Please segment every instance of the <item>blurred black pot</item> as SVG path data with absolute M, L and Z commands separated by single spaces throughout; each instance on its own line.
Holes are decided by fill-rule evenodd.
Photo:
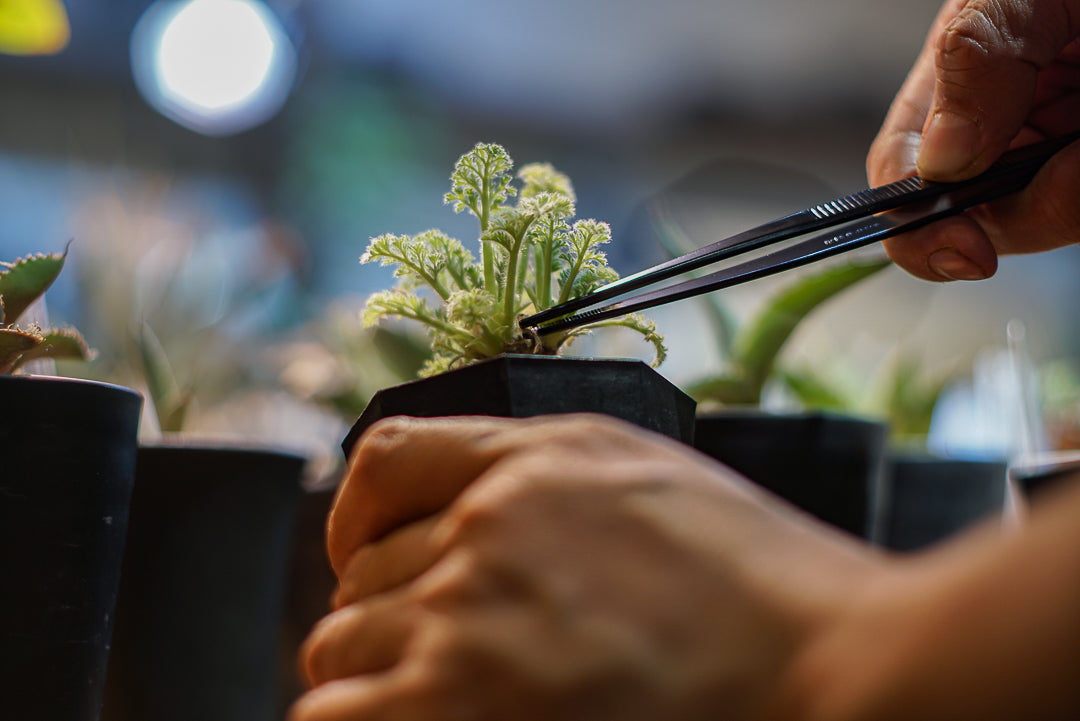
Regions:
M 696 424 L 694 446 L 796 506 L 832 525 L 869 541 L 877 537 L 882 468 L 887 431 L 883 423 L 834 414 L 817 412 L 782 414 L 753 409 L 733 409 L 699 415 Z
M 164 445 L 140 447 L 127 552 L 125 556 L 117 612 L 113 658 L 108 679 L 103 717 L 107 721 L 270 721 L 280 718 L 278 644 L 304 458 L 278 451 L 246 448 Z
M 913 551 L 935 544 L 987 517 L 1001 514 L 1005 507 L 1007 483 L 1007 465 L 1004 461 L 945 458 L 919 453 L 897 454 L 890 455 L 887 464 L 887 508 L 883 546 L 900 551 Z
M 0 571 L 3 581 L 0 605 L 0 714 L 4 719 L 35 721 L 97 721 L 100 711 L 135 468 L 136 440 L 142 397 L 130 389 L 94 382 L 62 378 L 0 376 L 0 443 L 4 456 L 0 478 Z
M 688 443 L 693 439 L 695 401 L 642 361 L 570 358 L 506 354 L 434 376 L 381 390 L 373 398 L 342 443 L 347 456 L 362 433 L 379 419 L 397 415 L 424 417 L 475 415 L 522 418 L 545 414 L 588 412 L 607 414 Z

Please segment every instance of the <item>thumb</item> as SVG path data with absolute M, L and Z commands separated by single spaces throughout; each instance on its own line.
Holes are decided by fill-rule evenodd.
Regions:
M 918 158 L 918 171 L 925 177 L 936 180 L 960 180 L 987 169 L 1008 146 L 1022 128 L 1031 109 L 1040 71 L 1048 66 L 1080 33 L 1080 0 L 968 0 L 937 40 L 935 52 L 936 78 L 932 106 L 927 116 Z

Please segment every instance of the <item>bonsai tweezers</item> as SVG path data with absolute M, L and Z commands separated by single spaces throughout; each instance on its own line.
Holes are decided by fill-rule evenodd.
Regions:
M 970 208 L 1023 189 L 1052 156 L 1080 137 L 1080 131 L 1008 151 L 984 173 L 968 180 L 952 183 L 935 183 L 916 176 L 826 202 L 731 236 L 607 285 L 591 293 L 547 309 L 520 320 L 520 326 L 532 328 L 540 335 L 563 331 L 750 281 L 846 252 L 961 213 Z M 827 228 L 832 230 L 711 273 L 619 300 L 612 300 L 701 267 Z

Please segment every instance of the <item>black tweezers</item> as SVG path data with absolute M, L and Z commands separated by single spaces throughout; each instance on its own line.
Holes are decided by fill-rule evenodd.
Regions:
M 972 207 L 1008 195 L 1025 187 L 1049 158 L 1080 137 L 1080 131 L 1008 151 L 985 172 L 969 180 L 952 183 L 935 183 L 916 176 L 827 202 L 756 227 L 619 280 L 586 295 L 552 307 L 520 320 L 521 327 L 531 327 L 540 335 L 563 331 L 750 281 L 858 248 L 926 225 L 960 213 Z M 597 307 L 601 303 L 713 263 L 829 227 L 828 232 L 692 280 L 688 280 Z

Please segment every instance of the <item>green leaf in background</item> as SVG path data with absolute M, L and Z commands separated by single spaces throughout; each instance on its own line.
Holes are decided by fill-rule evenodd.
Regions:
M 786 385 L 805 408 L 819 410 L 844 411 L 850 410 L 850 402 L 838 390 L 831 387 L 815 375 L 788 370 L 784 370 L 779 375 Z
M 800 323 L 820 305 L 848 288 L 891 265 L 890 260 L 856 261 L 828 267 L 817 273 L 800 279 L 771 298 L 748 325 L 743 327 L 735 341 L 734 360 L 741 368 L 756 398 L 760 399 L 761 390 L 773 371 L 780 351 Z
M 926 378 L 918 361 L 908 357 L 901 357 L 896 363 L 891 376 L 885 399 L 885 415 L 890 428 L 890 438 L 896 444 L 922 444 L 928 436 L 935 406 L 943 391 L 952 379 L 951 373 L 930 380 Z
M 384 327 L 378 327 L 373 330 L 372 343 L 380 359 L 386 366 L 403 379 L 416 377 L 432 355 L 432 350 L 426 339 L 413 333 L 403 332 Z
M 726 405 L 753 405 L 759 403 L 760 397 L 754 395 L 752 387 L 743 378 L 733 374 L 708 378 L 688 385 L 686 390 L 689 395 L 699 401 L 712 401 Z
M 135 345 L 144 380 L 162 432 L 177 432 L 182 431 L 187 412 L 193 400 L 192 394 L 180 387 L 163 346 L 148 324 L 143 323 L 133 335 L 132 340 Z
M 3 301 L 4 314 L 3 320 L 6 325 L 13 325 L 31 304 L 44 294 L 59 275 L 64 265 L 68 250 L 62 253 L 38 254 L 17 260 L 13 263 L 0 263 L 0 297 Z

